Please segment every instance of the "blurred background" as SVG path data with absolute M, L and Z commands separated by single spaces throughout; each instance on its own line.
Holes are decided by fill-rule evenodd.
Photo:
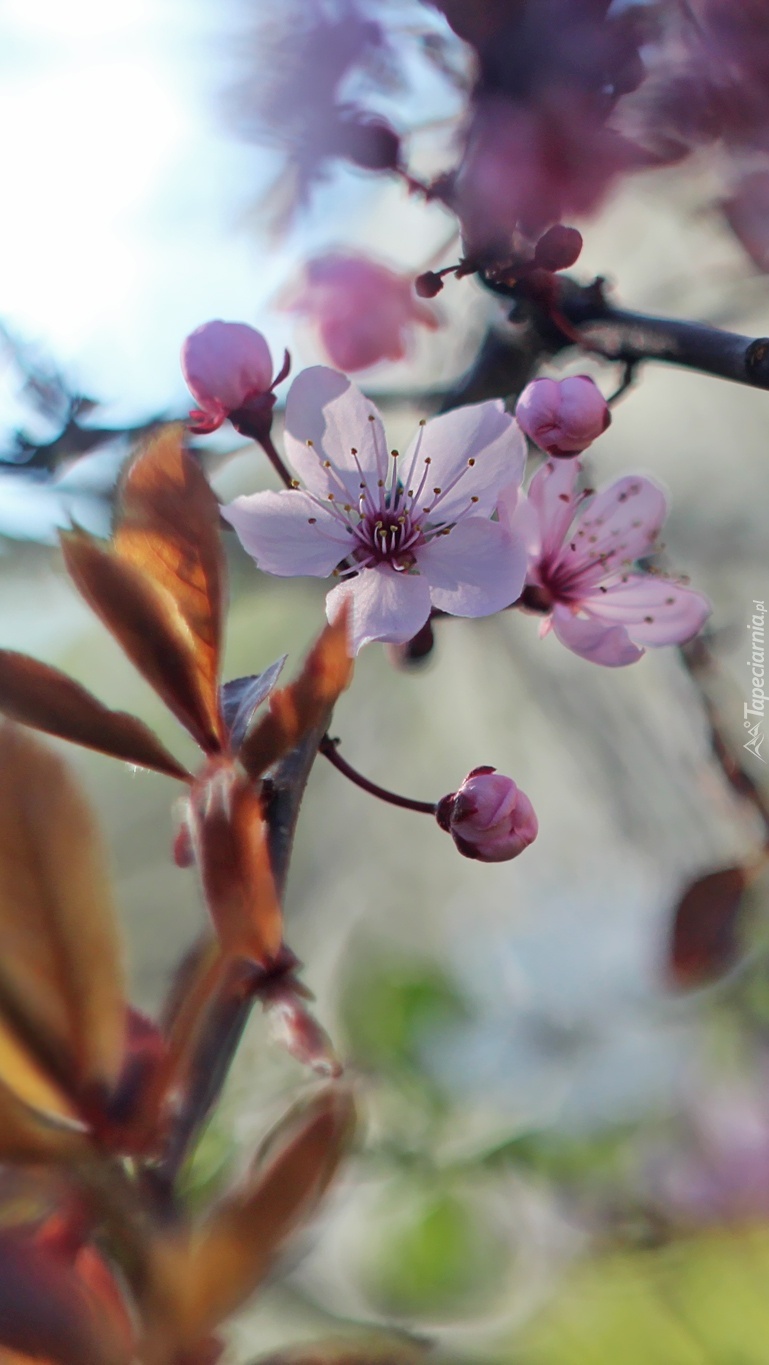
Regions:
M 232 1360 L 366 1324 L 434 1345 L 436 1358 L 536 1364 L 763 1362 L 769 1322 L 769 946 L 766 881 L 757 877 L 739 904 L 702 906 L 716 929 L 715 969 L 685 983 L 670 964 L 674 913 L 686 888 L 708 873 L 754 862 L 763 834 L 754 805 L 734 792 L 714 758 L 701 694 L 675 648 L 650 653 L 632 669 L 602 670 L 539 638 L 535 619 L 509 612 L 485 621 L 441 620 L 431 656 L 421 667 L 397 671 L 380 645 L 366 648 L 333 723 L 347 759 L 379 783 L 429 801 L 455 789 L 469 769 L 488 762 L 515 777 L 538 811 L 541 835 L 520 860 L 495 866 L 463 861 L 433 821 L 369 801 L 319 758 L 305 799 L 287 897 L 288 932 L 323 1021 L 360 1088 L 366 1123 L 358 1152 L 289 1267 L 232 1328 Z M 177 359 L 185 334 L 212 316 L 248 322 L 265 332 L 277 365 L 289 346 L 295 370 L 326 358 L 315 329 L 287 308 L 308 259 L 333 251 L 364 252 L 405 277 L 454 262 L 459 249 L 455 217 L 390 177 L 317 155 L 317 185 L 296 156 L 297 111 L 280 79 L 321 13 L 338 59 L 341 34 L 375 53 L 347 92 L 410 136 L 410 171 L 438 175 L 472 82 L 473 56 L 438 9 L 404 0 L 376 6 L 290 4 L 278 30 L 273 6 L 237 0 L 127 0 L 113 8 L 87 0 L 6 0 L 0 13 L 5 204 L 0 230 L 0 643 L 59 665 L 113 706 L 140 714 L 180 756 L 186 743 L 64 578 L 55 536 L 71 520 L 106 534 L 115 475 L 134 442 L 157 421 L 185 416 L 189 403 Z M 760 787 L 764 761 L 743 751 L 743 703 L 749 698 L 746 633 L 755 602 L 769 598 L 767 393 L 651 364 L 615 408 L 613 425 L 588 455 L 591 482 L 631 470 L 654 474 L 672 494 L 663 562 L 712 598 L 710 694 L 724 735 Z M 622 179 L 588 222 L 576 277 L 607 276 L 624 307 L 708 321 L 751 336 L 769 331 L 769 287 L 719 209 L 719 168 L 709 151 Z M 139 1006 L 157 1009 L 179 958 L 204 923 L 194 875 L 171 864 L 174 793 L 164 779 L 70 750 L 97 806 L 110 842 Z M 441 326 L 415 329 L 403 360 L 363 370 L 358 382 L 381 403 L 396 446 L 472 365 L 485 335 L 512 335 L 502 304 L 472 279 L 450 280 L 433 307 Z M 202 1199 L 235 1172 L 283 1105 L 309 1084 L 300 1066 L 276 1050 L 253 1018 L 220 1108 L 187 1175 L 191 1199 Z M 229 537 L 231 591 L 226 677 L 259 671 L 286 651 L 294 667 L 323 622 L 324 583 L 264 578 Z M 221 498 L 276 485 L 261 453 L 226 427 L 198 444 Z M 545 373 L 590 372 L 608 395 L 622 378 L 615 366 L 566 351 Z M 317 44 L 302 72 L 322 73 L 328 51 Z

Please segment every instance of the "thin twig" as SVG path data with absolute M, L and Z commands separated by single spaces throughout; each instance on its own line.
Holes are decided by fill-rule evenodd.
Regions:
M 332 764 L 340 772 L 355 785 L 369 794 L 389 804 L 405 809 L 434 816 L 436 809 L 435 803 L 421 801 L 397 794 L 378 785 L 360 773 L 345 760 L 338 751 L 338 741 L 325 735 L 319 744 L 319 750 Z

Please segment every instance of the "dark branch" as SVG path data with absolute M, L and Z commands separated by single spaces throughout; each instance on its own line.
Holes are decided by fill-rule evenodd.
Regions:
M 751 338 L 700 323 L 655 317 L 615 307 L 606 297 L 603 280 L 599 278 L 586 286 L 563 276 L 556 309 L 581 338 L 586 349 L 631 368 L 646 361 L 664 362 L 758 388 L 769 389 L 769 337 Z M 554 354 L 574 344 L 574 335 L 566 335 L 548 309 L 527 295 L 525 283 L 509 286 L 485 279 L 488 288 L 514 301 L 511 321 L 525 323 L 538 339 L 542 352 Z

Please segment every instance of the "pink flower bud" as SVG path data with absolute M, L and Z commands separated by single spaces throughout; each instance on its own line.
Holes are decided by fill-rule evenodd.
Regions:
M 209 432 L 218 428 L 229 415 L 270 394 L 273 371 L 271 355 L 266 341 L 260 332 L 246 324 L 216 320 L 201 325 L 187 337 L 182 349 L 181 363 L 185 381 L 200 407 L 190 413 L 194 431 Z
M 536 266 L 552 272 L 567 269 L 576 262 L 582 250 L 583 240 L 579 230 L 562 224 L 556 224 L 549 228 L 539 239 L 535 246 L 534 259 Z
M 421 298 L 433 298 L 444 288 L 443 281 L 440 273 L 429 270 L 417 276 L 414 282 L 415 293 Z
M 530 801 L 511 779 L 497 772 L 493 767 L 481 766 L 471 771 L 457 791 L 442 798 L 436 808 L 436 817 L 441 827 L 451 834 L 458 849 L 465 857 L 491 862 L 509 860 L 519 855 L 537 836 L 538 821 Z
M 579 375 L 560 380 L 539 377 L 526 386 L 517 402 L 515 413 L 518 423 L 526 435 L 551 456 L 568 458 L 584 451 L 611 423 L 611 412 L 606 401 L 594 381 L 589 376 Z

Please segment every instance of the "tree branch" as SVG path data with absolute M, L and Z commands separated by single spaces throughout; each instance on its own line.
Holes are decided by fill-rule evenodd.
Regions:
M 217 1103 L 259 991 L 252 975 L 242 973 L 224 982 L 219 998 L 213 1004 L 191 1068 L 191 1079 L 182 1110 L 175 1120 L 171 1137 L 159 1169 L 160 1182 L 168 1188 L 175 1178 L 187 1154 Z M 276 765 L 265 782 L 266 814 L 272 869 L 279 895 L 283 897 L 299 810 L 311 769 L 318 753 L 318 746 L 331 720 L 333 708 L 329 706 L 316 725 L 290 753 Z M 300 964 L 289 949 L 284 949 L 284 956 L 276 967 L 276 973 L 288 975 Z M 192 953 L 208 951 L 208 937 Z
M 648 315 L 615 307 L 607 298 L 601 277 L 584 286 L 568 276 L 562 276 L 557 309 L 569 325 L 577 331 L 586 349 L 631 368 L 647 360 L 671 364 L 762 389 L 769 389 L 769 337 L 752 338 L 704 324 Z M 525 282 L 510 286 L 485 278 L 484 283 L 494 292 L 512 300 L 514 305 L 510 320 L 526 323 L 538 339 L 542 350 L 554 355 L 574 344 L 574 337 L 565 333 L 547 307 L 530 297 Z

